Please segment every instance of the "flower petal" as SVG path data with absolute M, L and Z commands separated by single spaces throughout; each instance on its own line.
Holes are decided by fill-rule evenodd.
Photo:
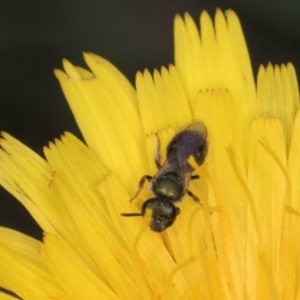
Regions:
M 102 58 L 95 55 L 84 54 L 88 64 L 95 73 L 94 76 L 81 77 L 83 73 L 81 69 L 75 67 L 65 60 L 64 65 L 67 74 L 57 70 L 55 72 L 71 108 L 82 133 L 88 145 L 97 155 L 105 167 L 117 174 L 125 185 L 129 188 L 131 184 L 127 179 L 131 177 L 138 180 L 146 166 L 141 154 L 145 151 L 144 136 L 141 126 L 140 118 L 135 100 L 136 96 L 131 86 L 120 73 L 110 64 Z M 117 145 L 126 145 L 126 147 L 120 146 Z
M 158 294 L 164 291 L 165 274 L 170 274 L 176 266 L 172 258 L 159 237 L 148 229 L 137 239 L 137 235 L 144 222 L 142 218 L 134 219 L 121 217 L 122 207 L 129 206 L 128 195 L 125 189 L 113 174 L 103 174 L 103 168 L 96 158 L 87 147 L 70 134 L 66 134 L 61 141 L 56 141 L 55 145 L 51 144 L 49 149 L 45 149 L 45 154 L 50 165 L 56 170 L 50 185 L 51 190 L 62 203 L 62 220 L 66 228 L 63 232 L 63 236 L 72 249 L 76 244 L 76 252 L 95 269 L 97 274 L 106 282 L 110 282 L 112 289 L 119 295 L 129 299 L 134 294 L 137 300 L 150 295 L 149 286 L 155 290 Z M 186 283 L 180 271 L 172 280 L 177 283 L 170 290 L 171 295 L 178 293 L 182 295 Z M 130 250 L 138 242 L 138 252 Z M 160 255 L 153 260 L 158 250 Z M 143 276 L 141 272 L 142 267 L 145 272 Z M 140 286 L 139 290 L 135 289 L 137 284 Z
M 212 89 L 216 90 L 225 88 L 229 90 L 234 101 L 239 126 L 238 133 L 243 152 L 244 154 L 248 147 L 247 139 L 249 132 L 250 124 L 256 112 L 255 92 L 255 88 L 251 65 L 245 41 L 239 21 L 235 13 L 230 10 L 226 12 L 227 22 L 221 10 L 217 10 L 215 20 L 215 31 L 212 22 L 209 16 L 205 11 L 201 14 L 200 21 L 201 39 L 190 16 L 185 13 L 185 22 L 177 15 L 175 19 L 175 64 L 193 109 L 197 106 L 196 100 L 198 91 L 201 90 Z
M 299 106 L 299 99 L 297 81 L 295 71 L 292 65 L 288 64 L 288 66 L 282 65 L 280 69 L 277 65 L 274 68 L 270 63 L 266 69 L 262 66 L 260 67 L 258 75 L 257 100 L 258 116 L 270 118 L 271 117 L 275 117 L 281 120 L 288 146 L 291 138 L 292 127 L 297 110 Z
M 156 173 L 156 168 L 154 164 L 154 157 L 158 147 L 158 140 L 155 134 L 158 134 L 160 141 L 161 162 L 165 160 L 165 151 L 167 144 L 174 135 L 177 130 L 191 120 L 192 118 L 191 112 L 181 83 L 174 66 L 170 65 L 168 70 L 162 66 L 161 73 L 159 73 L 156 69 L 152 77 L 149 71 L 145 70 L 143 74 L 139 72 L 137 75 L 136 80 L 137 92 L 143 125 L 146 136 L 147 149 L 148 153 L 148 160 L 152 173 Z
M 37 266 L 42 269 L 46 269 L 44 263 L 41 259 L 39 255 L 37 255 L 41 242 L 35 239 L 21 233 L 5 227 L 0 227 L 0 242 L 4 245 L 11 251 L 16 252 L 14 253 L 23 259 L 31 262 Z
M 48 186 L 52 173 L 51 169 L 45 160 L 44 160 L 34 152 L 8 134 L 6 133 L 2 133 L 3 139 L 1 139 L 0 162 L 0 184 L 19 200 L 27 209 L 44 231 L 54 232 L 60 222 L 57 207 L 57 203 L 53 196 L 48 188 Z M 48 202 L 44 200 L 48 198 Z
M 172 124 L 176 129 L 188 122 L 192 117 L 183 88 L 174 66 L 170 65 L 168 70 L 162 66 L 161 73 L 156 70 L 154 71 L 153 78 L 148 70 L 145 70 L 143 74 L 139 72 L 137 75 L 136 82 L 139 105 L 140 110 L 145 133 L 148 134 L 152 132 L 156 132 L 171 125 Z
M 120 299 L 113 291 L 109 285 L 105 284 L 94 271 L 87 266 L 73 250 L 62 238 L 57 235 L 47 234 L 44 239 L 44 243 L 41 247 L 41 254 L 50 269 L 67 293 L 73 299 Z
M 214 91 L 199 92 L 197 100 L 197 105 L 195 111 L 196 117 L 201 119 L 205 122 L 208 132 L 209 149 L 206 163 L 208 167 L 208 171 L 204 173 L 209 192 L 209 202 L 205 205 L 212 206 L 216 206 L 221 211 L 213 213 L 212 220 L 212 227 L 214 239 L 218 253 L 218 260 L 224 271 L 227 281 L 230 282 L 232 297 L 240 298 L 243 294 L 242 286 L 245 279 L 244 251 L 246 242 L 246 238 L 244 233 L 246 229 L 245 215 L 247 203 L 240 200 L 245 197 L 245 193 L 237 176 L 236 170 L 244 181 L 246 178 L 246 168 L 241 155 L 242 151 L 238 134 L 238 120 L 233 99 L 228 90 L 220 90 Z M 230 158 L 229 151 L 237 166 L 237 171 L 233 166 Z M 236 264 L 232 263 L 234 260 Z
M 292 189 L 292 193 L 290 201 L 288 204 L 289 205 L 295 209 L 295 210 L 300 211 L 300 200 L 299 202 L 300 188 L 299 182 L 300 174 L 300 162 L 299 158 L 300 148 L 300 110 L 298 110 L 293 127 L 291 143 L 288 161 L 288 169 L 291 182 Z
M 247 226 L 247 251 L 248 289 L 256 292 L 256 297 L 262 299 L 266 297 L 272 288 L 272 281 L 276 282 L 280 281 L 281 275 L 280 269 L 281 263 L 279 253 L 280 241 L 283 230 L 283 218 L 286 190 L 286 182 L 284 174 L 276 161 L 280 162 L 284 168 L 286 165 L 286 150 L 283 129 L 280 120 L 274 118 L 272 119 L 259 118 L 253 122 L 249 159 L 249 169 L 248 180 L 249 188 L 253 197 L 256 217 L 249 210 Z M 272 270 L 272 277 L 268 279 L 267 270 Z M 276 278 L 273 274 L 280 277 Z M 265 284 L 261 285 L 262 281 Z
M 51 274 L 46 266 L 39 258 L 38 253 L 41 243 L 33 239 L 18 232 L 9 229 L 1 228 L 0 231 L 0 253 L 1 261 L 0 284 L 9 290 L 13 291 L 23 299 L 56 299 L 70 299 L 60 287 L 57 281 Z
M 0 299 L 3 300 L 13 300 L 20 299 L 13 296 L 11 296 L 5 293 L 1 292 L 0 293 Z

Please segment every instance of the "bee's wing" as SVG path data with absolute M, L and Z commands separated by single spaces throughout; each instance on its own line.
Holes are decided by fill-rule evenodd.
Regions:
M 159 177 L 165 174 L 170 173 L 177 173 L 181 174 L 180 168 L 181 168 L 180 164 L 178 159 L 176 150 L 174 149 L 175 150 L 171 152 L 167 158 L 165 162 L 158 171 L 155 176 L 155 177 Z
M 192 155 L 199 166 L 203 163 L 205 158 L 207 154 L 208 147 L 207 136 L 207 130 L 205 124 L 201 121 L 193 121 L 187 125 L 182 128 L 174 137 L 169 144 L 167 148 L 167 162 L 171 165 L 177 165 L 179 171 L 181 175 L 184 180 L 185 187 L 187 187 L 190 179 L 191 173 L 195 170 L 188 162 L 188 158 Z

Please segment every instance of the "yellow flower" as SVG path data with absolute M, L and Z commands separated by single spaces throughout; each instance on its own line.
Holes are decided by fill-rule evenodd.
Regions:
M 200 19 L 200 33 L 189 15 L 175 17 L 175 65 L 151 73 L 147 70 L 136 75 L 136 91 L 118 70 L 103 58 L 90 53 L 83 54 L 90 71 L 75 66 L 64 60 L 64 71 L 56 70 L 56 75 L 85 139 L 87 146 L 68 132 L 44 149 L 46 159 L 42 158 L 7 133 L 3 133 L 0 155 L 0 183 L 24 205 L 45 232 L 43 243 L 7 228 L 0 228 L 0 286 L 15 293 L 23 299 L 252 299 L 299 299 L 300 242 L 300 195 L 299 174 L 300 128 L 299 97 L 296 75 L 292 65 L 260 67 L 256 88 L 254 81 L 247 49 L 238 19 L 233 11 L 226 12 L 226 17 L 217 9 L 214 26 L 206 11 L 202 13 Z M 153 174 L 157 172 L 154 161 L 159 135 L 162 151 L 179 128 L 193 119 L 200 119 L 206 124 L 209 136 L 209 151 L 205 164 L 194 172 L 202 177 L 191 182 L 189 189 L 205 204 L 201 207 L 187 196 L 178 206 L 182 211 L 173 225 L 161 234 L 151 231 L 144 217 L 124 218 L 121 213 L 139 212 L 142 203 L 153 195 L 145 188 L 131 204 L 130 201 L 143 174 Z M 12 299 L 1 292 L 0 299 Z

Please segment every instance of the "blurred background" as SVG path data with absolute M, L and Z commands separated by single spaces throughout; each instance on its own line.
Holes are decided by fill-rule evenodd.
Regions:
M 136 71 L 146 68 L 151 70 L 173 62 L 173 20 L 176 13 L 183 15 L 186 10 L 198 21 L 200 12 L 205 9 L 213 16 L 217 6 L 223 10 L 230 8 L 237 12 L 243 27 L 252 61 L 255 77 L 260 64 L 292 62 L 300 75 L 300 33 L 300 1 L 292 0 L 251 0 L 223 0 L 125 0 L 47 1 L 31 0 L 33 1 L 1 1 L 0 8 L 0 129 L 8 132 L 42 155 L 42 148 L 65 131 L 69 131 L 82 138 L 58 84 L 53 74 L 53 68 L 61 68 L 61 62 L 63 57 L 78 65 L 85 67 L 81 51 L 89 51 L 100 55 L 112 62 L 134 84 Z M 18 201 L 0 187 L 0 226 L 10 227 L 40 239 L 43 234 L 38 226 Z

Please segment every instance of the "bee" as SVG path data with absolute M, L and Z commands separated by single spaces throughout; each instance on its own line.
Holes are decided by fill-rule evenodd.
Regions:
M 196 162 L 199 166 L 203 164 L 208 152 L 207 130 L 205 124 L 201 121 L 194 120 L 182 128 L 172 139 L 169 143 L 166 149 L 166 160 L 161 166 L 159 153 L 160 145 L 160 141 L 158 135 L 158 149 L 155 161 L 158 171 L 153 177 L 149 175 L 144 175 L 140 180 L 138 189 L 131 201 L 137 196 L 143 187 L 146 180 L 150 182 L 149 190 L 156 196 L 144 202 L 141 209 L 141 213 L 122 213 L 121 215 L 126 217 L 139 216 L 144 216 L 148 209 L 152 211 L 152 215 L 148 226 L 155 232 L 162 232 L 173 224 L 181 210 L 173 203 L 181 202 L 187 193 L 195 201 L 201 205 L 200 199 L 188 190 L 190 180 L 199 179 L 199 175 L 192 175 L 194 168 L 188 162 L 189 157 L 193 156 Z

